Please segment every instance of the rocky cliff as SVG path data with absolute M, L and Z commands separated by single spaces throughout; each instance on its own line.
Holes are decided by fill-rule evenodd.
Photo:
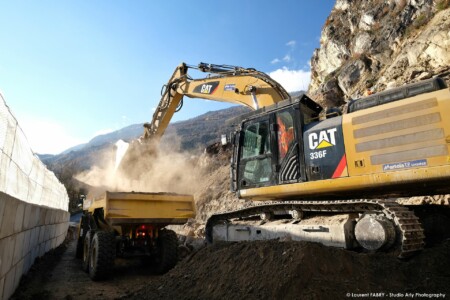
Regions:
M 450 5 L 450 0 L 368 0 L 364 1 L 346 0 L 337 0 L 335 6 L 327 19 L 322 31 L 320 48 L 315 50 L 311 62 L 312 77 L 309 92 L 318 102 L 327 107 L 344 105 L 347 100 L 362 97 L 367 90 L 376 92 L 429 78 L 436 76 L 442 76 L 449 84 L 450 78 Z

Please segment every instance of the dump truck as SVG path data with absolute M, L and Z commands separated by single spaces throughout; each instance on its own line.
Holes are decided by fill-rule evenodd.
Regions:
M 83 203 L 83 214 L 79 224 L 77 239 L 76 256 L 82 259 L 82 269 L 89 274 L 92 280 L 103 280 L 110 274 L 117 256 L 123 257 L 128 253 L 148 256 L 151 260 L 155 272 L 161 274 L 173 268 L 178 260 L 178 239 L 175 232 L 166 228 L 167 225 L 178 225 L 186 223 L 189 218 L 195 217 L 195 209 L 192 195 L 188 195 L 169 193 L 116 192 L 107 192 L 103 195 L 94 199 L 85 199 Z

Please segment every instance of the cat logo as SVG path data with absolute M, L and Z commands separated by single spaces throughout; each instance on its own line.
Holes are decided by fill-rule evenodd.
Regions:
M 220 82 L 218 81 L 212 81 L 214 82 L 210 82 L 198 85 L 194 88 L 193 92 L 195 93 L 206 94 L 210 94 L 208 95 L 214 94 L 214 93 L 219 85 Z
M 335 134 L 337 130 L 337 128 L 330 128 L 332 129 L 323 130 L 318 133 L 316 132 L 310 133 L 308 138 L 309 142 L 309 148 L 312 150 L 320 149 L 334 146 L 336 143 Z
M 202 85 L 200 93 L 205 94 L 210 94 L 211 92 L 211 90 L 213 86 L 211 85 L 203 84 L 205 85 Z

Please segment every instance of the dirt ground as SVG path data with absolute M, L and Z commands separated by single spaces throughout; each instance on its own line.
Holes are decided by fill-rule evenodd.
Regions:
M 182 261 L 173 269 L 163 276 L 154 275 L 139 259 L 129 260 L 118 260 L 111 278 L 103 282 L 92 282 L 86 273 L 81 270 L 80 261 L 74 258 L 75 244 L 73 240 L 49 253 L 37 262 L 28 275 L 24 278 L 12 299 L 315 299 L 346 298 L 348 294 L 353 299 L 365 294 L 367 298 L 372 298 L 369 293 L 385 293 L 385 297 L 390 298 L 389 293 L 396 294 L 400 293 L 441 294 L 450 297 L 450 240 L 423 251 L 409 260 L 400 260 L 389 254 L 366 254 L 326 247 L 316 243 L 268 241 L 235 243 L 227 244 L 222 243 L 202 248 Z
M 439 293 L 450 296 L 450 240 L 432 249 L 427 249 L 409 261 L 402 261 L 388 254 L 364 254 L 333 248 L 329 248 L 316 243 L 265 241 L 263 242 L 249 242 L 226 245 L 222 244 L 202 249 L 189 259 L 182 262 L 167 274 L 147 285 L 126 299 L 317 299 L 346 298 L 348 293 L 355 295 L 370 293 Z

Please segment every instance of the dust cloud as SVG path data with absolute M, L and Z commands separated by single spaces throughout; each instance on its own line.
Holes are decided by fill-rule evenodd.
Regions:
M 201 169 L 198 165 L 198 157 L 185 152 L 179 152 L 179 142 L 176 138 L 169 143 L 160 144 L 152 143 L 144 143 L 139 140 L 135 140 L 128 144 L 120 139 L 114 146 L 116 155 L 114 161 L 100 163 L 89 170 L 76 175 L 75 178 L 80 181 L 94 187 L 96 195 L 91 196 L 98 196 L 99 191 L 133 192 L 165 192 L 185 194 L 194 194 L 200 185 L 199 181 L 201 177 Z

